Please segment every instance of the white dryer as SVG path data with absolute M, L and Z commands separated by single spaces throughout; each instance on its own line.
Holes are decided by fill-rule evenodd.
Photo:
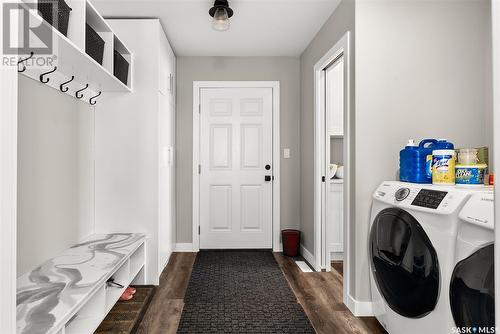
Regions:
M 469 329 L 471 333 L 493 333 L 495 324 L 494 285 L 494 194 L 490 193 L 472 195 L 459 214 L 460 222 L 458 230 L 456 249 L 456 260 L 450 283 L 450 305 L 456 326 L 465 330 Z
M 450 333 L 454 324 L 449 304 L 449 284 L 455 259 L 455 248 L 458 225 L 458 214 L 472 193 L 480 190 L 461 189 L 453 186 L 437 186 L 388 181 L 381 184 L 373 195 L 369 241 L 369 259 L 371 270 L 371 289 L 373 308 L 376 317 L 389 333 L 394 334 Z

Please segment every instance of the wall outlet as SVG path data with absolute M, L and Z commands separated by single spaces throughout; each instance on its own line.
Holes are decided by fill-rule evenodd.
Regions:
M 285 148 L 283 151 L 283 158 L 288 159 L 290 158 L 290 150 L 289 148 Z

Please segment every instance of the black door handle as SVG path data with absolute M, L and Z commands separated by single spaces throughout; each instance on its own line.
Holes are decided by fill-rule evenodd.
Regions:
M 271 168 L 271 167 L 268 163 L 265 167 L 266 170 L 270 170 Z
M 268 182 L 270 182 L 272 180 L 272 176 L 268 175 L 265 176 L 265 181 Z

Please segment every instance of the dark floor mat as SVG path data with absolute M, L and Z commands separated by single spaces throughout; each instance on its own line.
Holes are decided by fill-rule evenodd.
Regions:
M 312 326 L 289 286 L 284 276 L 270 251 L 240 250 L 201 251 L 197 256 L 185 297 L 185 304 L 177 333 L 295 333 L 314 333 Z
M 135 333 L 150 303 L 155 292 L 155 286 L 135 286 L 136 292 L 132 300 L 126 301 L 118 301 L 113 307 L 96 331 L 95 334 L 130 334 Z

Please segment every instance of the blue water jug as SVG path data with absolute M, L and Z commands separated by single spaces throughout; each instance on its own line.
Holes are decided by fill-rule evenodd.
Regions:
M 449 143 L 447 139 L 438 139 L 436 142 L 431 145 L 432 149 L 435 150 L 441 150 L 454 149 L 454 144 L 450 142 Z
M 430 172 L 429 163 L 433 160 L 426 157 L 432 157 L 432 151 L 435 149 L 442 149 L 435 146 L 439 141 L 435 139 L 425 139 L 420 142 L 418 146 L 411 139 L 404 149 L 400 151 L 400 180 L 405 182 L 418 183 L 432 183 L 432 176 Z M 446 146 L 448 142 L 444 140 L 439 146 Z

